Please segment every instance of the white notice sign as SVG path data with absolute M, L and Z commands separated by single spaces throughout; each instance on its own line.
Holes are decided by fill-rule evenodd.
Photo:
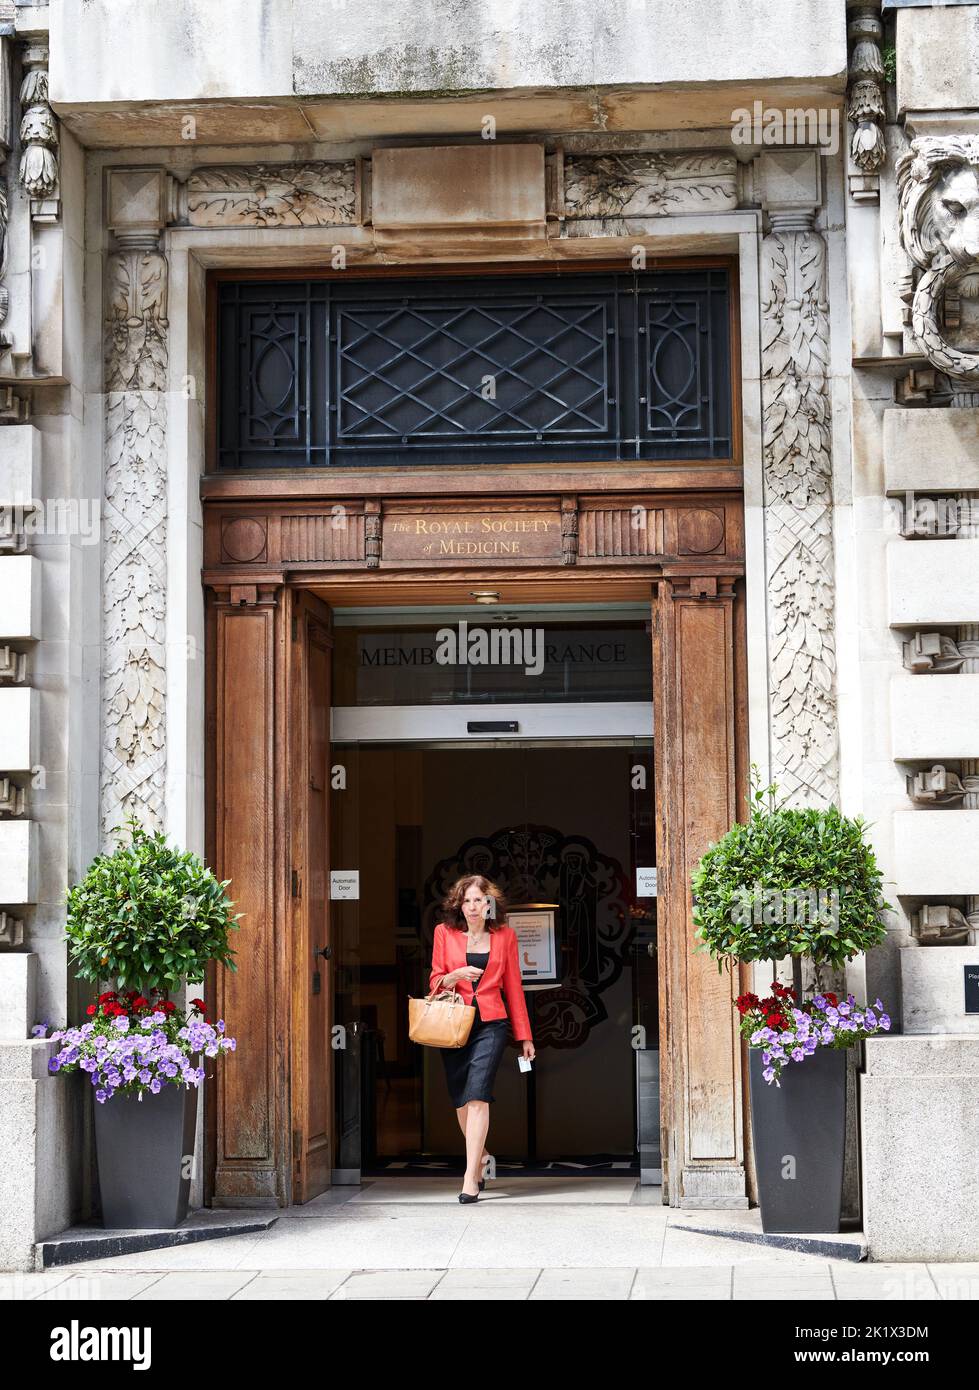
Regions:
M 359 900 L 359 870 L 342 871 L 338 870 L 330 870 L 330 898 L 335 901 L 342 901 Z
M 657 867 L 644 867 L 636 869 L 636 893 L 638 898 L 649 898 L 657 896 Z

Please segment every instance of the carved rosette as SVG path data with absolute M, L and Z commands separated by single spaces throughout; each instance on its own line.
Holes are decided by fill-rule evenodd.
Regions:
M 45 43 L 28 44 L 23 51 L 23 75 L 20 92 L 22 112 L 20 135 L 22 150 L 19 173 L 21 182 L 31 198 L 37 200 L 49 199 L 54 195 L 58 181 L 58 126 L 49 103 L 48 90 L 48 48 Z
M 104 483 L 101 828 L 106 846 L 130 814 L 152 829 L 163 826 L 165 795 L 165 659 L 167 503 L 166 484 L 167 291 L 168 263 L 155 247 L 155 238 L 145 236 L 108 257 L 105 324 L 105 438 Z
M 767 585 L 769 620 L 770 735 L 772 778 L 793 805 L 824 804 L 837 798 L 838 741 L 836 715 L 829 332 L 825 243 L 806 216 L 772 214 L 772 231 L 763 240 L 761 280 L 763 386 L 762 390 Z

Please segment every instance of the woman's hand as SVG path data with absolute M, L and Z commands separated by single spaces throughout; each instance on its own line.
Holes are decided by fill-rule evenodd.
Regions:
M 530 1061 L 535 1060 L 535 1048 L 533 1042 L 525 1039 L 522 1043 L 522 1053 L 524 1058 Z
M 469 966 L 467 965 L 449 973 L 442 977 L 441 988 L 453 988 L 459 980 L 464 979 L 471 981 L 478 979 L 483 972 L 482 968 Z

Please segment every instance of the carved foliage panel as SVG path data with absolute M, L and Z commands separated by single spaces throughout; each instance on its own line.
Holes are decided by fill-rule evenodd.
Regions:
M 831 408 L 825 242 L 813 229 L 775 229 L 763 242 L 761 281 L 766 558 L 769 616 L 769 658 L 772 777 L 796 804 L 836 800 L 837 758 L 832 510 Z
M 162 825 L 165 789 L 166 498 L 167 262 L 154 250 L 126 250 L 108 258 L 106 288 L 102 719 L 101 824 L 106 843 L 131 813 L 149 827 Z

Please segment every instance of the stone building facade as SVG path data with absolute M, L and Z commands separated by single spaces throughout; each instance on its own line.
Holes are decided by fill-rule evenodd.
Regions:
M 161 9 L 130 0 L 17 1 L 0 26 L 0 1135 L 7 1159 L 0 1196 L 0 1265 L 29 1268 L 35 1244 L 92 1209 L 88 1098 L 46 1072 L 49 1044 L 29 1039 L 33 1022 L 76 1016 L 84 1003 L 61 942 L 64 892 L 131 814 L 208 857 L 233 884 L 260 968 L 210 987 L 252 1056 L 206 1103 L 196 1200 L 231 1205 L 293 1202 L 313 1190 L 315 1123 L 296 1106 L 312 1085 L 286 1040 L 325 1025 L 311 1006 L 277 1015 L 297 968 L 288 941 L 312 925 L 288 900 L 281 839 L 309 827 L 308 808 L 284 821 L 294 749 L 280 721 L 307 668 L 282 662 L 283 623 L 317 625 L 312 603 L 426 602 L 520 579 L 542 602 L 619 595 L 653 605 L 656 725 L 677 735 L 658 742 L 664 1199 L 681 1206 L 745 1206 L 753 1195 L 742 1064 L 727 980 L 690 955 L 689 869 L 740 812 L 750 761 L 797 804 L 837 804 L 868 819 L 892 904 L 887 944 L 852 968 L 853 990 L 889 1001 L 900 1036 L 869 1043 L 855 1080 L 851 1198 L 876 1259 L 975 1259 L 979 1016 L 965 1012 L 962 969 L 979 959 L 979 510 L 979 91 L 979 6 L 812 0 L 623 5 L 609 15 L 571 0 L 440 0 L 433 5 L 176 0 Z M 720 267 L 731 291 L 732 438 L 714 455 L 437 467 L 221 470 L 213 344 L 219 285 L 234 282 L 524 273 L 574 273 Z M 520 573 L 486 563 L 438 569 L 397 550 L 397 518 L 425 507 L 453 518 L 479 507 L 535 516 L 557 539 Z

